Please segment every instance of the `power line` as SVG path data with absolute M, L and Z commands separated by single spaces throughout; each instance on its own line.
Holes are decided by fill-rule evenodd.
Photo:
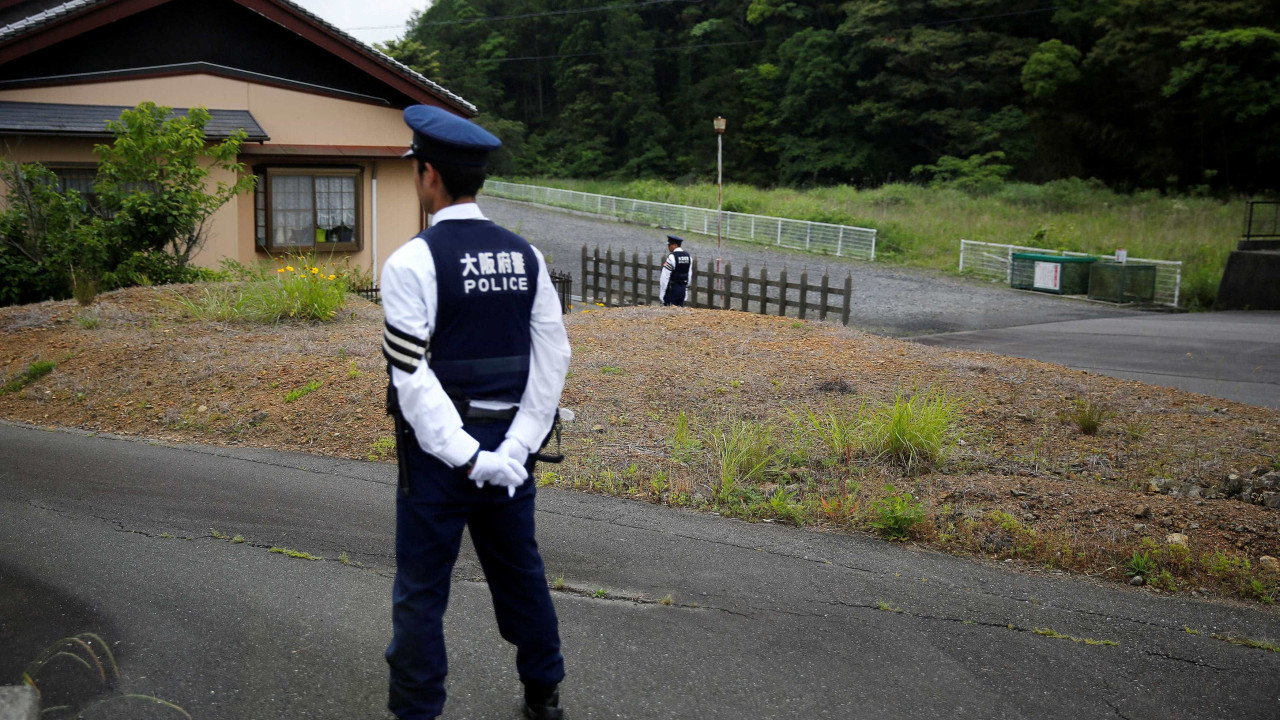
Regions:
M 1062 5 L 1021 11 L 1015 11 L 997 14 L 960 18 L 930 22 L 916 23 L 910 26 L 906 26 L 897 29 L 907 29 L 918 26 L 929 26 L 951 24 L 980 20 L 993 19 L 1034 14 L 1055 11 L 1061 9 Z
M 764 39 L 756 40 L 698 44 L 693 45 L 673 46 L 624 51 L 599 52 L 520 57 L 514 58 L 477 59 L 473 62 L 489 62 L 498 63 L 535 60 L 573 58 L 607 55 L 628 55 L 657 52 L 682 50 L 741 45 L 757 44 L 765 42 Z
M 641 2 L 592 7 L 500 16 L 484 16 L 471 18 L 417 23 L 416 27 L 427 27 L 486 22 L 536 18 L 541 17 L 570 15 L 649 6 L 677 2 L 684 2 L 697 3 L 703 0 L 647 0 Z M 345 28 L 346 31 L 359 30 L 397 29 L 405 25 L 385 25 L 383 26 L 369 26 Z

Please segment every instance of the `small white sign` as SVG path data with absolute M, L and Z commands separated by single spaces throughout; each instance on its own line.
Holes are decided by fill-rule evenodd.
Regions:
M 1043 290 L 1052 290 L 1056 291 L 1060 290 L 1060 279 L 1061 263 L 1035 261 L 1033 288 Z
M 1116 249 L 1115 257 L 1116 263 L 1125 263 L 1127 259 L 1127 250 L 1123 248 Z

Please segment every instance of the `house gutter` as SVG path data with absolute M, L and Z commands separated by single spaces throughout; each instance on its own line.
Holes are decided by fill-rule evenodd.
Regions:
M 371 243 L 372 255 L 371 274 L 373 286 L 379 287 L 378 268 L 378 213 L 377 192 L 378 182 L 377 177 L 378 163 L 375 159 L 372 163 L 371 179 L 372 187 L 371 197 L 372 209 Z

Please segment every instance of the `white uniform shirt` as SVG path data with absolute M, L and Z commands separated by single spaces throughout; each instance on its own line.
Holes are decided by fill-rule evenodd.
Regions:
M 660 277 L 659 298 L 660 301 L 665 300 L 666 292 L 669 282 L 671 274 L 676 264 L 674 252 L 668 255 L 662 266 Z M 688 278 L 687 285 L 692 286 L 694 272 L 692 259 L 691 259 Z
M 531 314 L 531 352 L 529 376 L 516 415 L 506 435 L 536 452 L 552 426 L 568 369 L 571 352 L 563 322 L 560 304 L 542 254 L 534 247 L 538 265 L 537 287 Z M 396 389 L 402 414 L 413 429 L 423 450 L 455 468 L 465 464 L 479 448 L 479 443 L 462 428 L 462 419 L 434 373 L 423 360 L 413 374 L 392 366 L 390 375 Z M 437 310 L 436 272 L 427 243 L 414 240 L 402 246 L 387 259 L 382 272 L 381 294 L 387 324 L 416 338 L 430 339 L 435 329 Z M 485 219 L 475 202 L 446 207 L 430 218 L 429 226 L 452 220 Z M 508 402 L 474 401 L 474 408 L 505 409 L 513 406 Z

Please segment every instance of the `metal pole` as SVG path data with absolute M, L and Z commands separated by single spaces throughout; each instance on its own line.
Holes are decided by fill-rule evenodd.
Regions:
M 722 291 L 722 280 L 720 276 L 722 264 L 721 252 L 722 236 L 722 134 L 717 131 L 717 186 L 718 190 L 717 213 L 717 254 L 715 266 L 716 282 L 717 291 Z M 714 300 L 712 305 L 718 305 Z

